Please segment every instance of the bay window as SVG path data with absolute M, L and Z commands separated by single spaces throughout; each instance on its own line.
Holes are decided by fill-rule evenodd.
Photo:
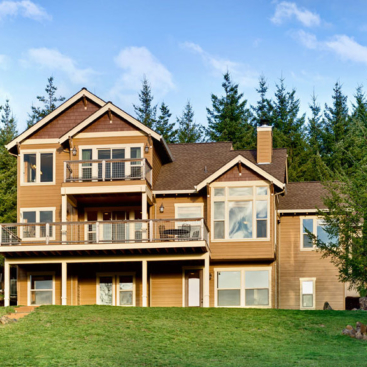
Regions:
M 21 162 L 22 169 L 21 182 L 23 184 L 51 184 L 55 182 L 55 164 L 54 160 L 55 156 L 55 151 L 50 151 L 44 152 L 43 150 L 38 152 L 23 152 Z
M 214 240 L 226 240 L 269 239 L 269 198 L 267 186 L 255 186 L 240 186 L 214 187 L 212 199 L 213 237 Z
M 215 281 L 216 291 L 215 297 L 216 299 L 216 307 L 270 307 L 270 282 L 271 268 L 232 268 L 228 269 L 215 269 L 216 275 Z
M 316 247 L 312 239 L 308 233 L 314 234 L 317 238 L 325 243 L 337 243 L 338 239 L 337 237 L 328 234 L 325 229 L 325 224 L 324 220 L 316 217 L 301 217 L 301 250 L 312 250 Z

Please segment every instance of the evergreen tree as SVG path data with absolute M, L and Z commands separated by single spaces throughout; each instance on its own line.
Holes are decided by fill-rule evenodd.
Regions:
M 325 104 L 324 119 L 323 148 L 322 156 L 325 162 L 333 171 L 335 171 L 348 168 L 348 161 L 344 155 L 344 151 L 346 147 L 346 143 L 345 138 L 348 133 L 350 125 L 350 117 L 348 113 L 347 96 L 342 93 L 342 86 L 339 81 L 334 85 L 333 103 L 331 107 Z
M 57 108 L 57 103 L 65 101 L 65 97 L 59 96 L 58 98 L 56 95 L 57 88 L 54 84 L 54 77 L 48 78 L 48 83 L 45 89 L 47 96 L 37 96 L 37 100 L 43 103 L 43 107 L 36 107 L 32 105 L 30 114 L 28 114 L 27 127 L 28 128 L 32 126 L 37 122 L 46 116 Z
M 356 94 L 354 95 L 355 99 L 355 103 L 351 105 L 353 106 L 352 115 L 353 119 L 357 119 L 361 121 L 367 129 L 367 102 L 365 94 L 363 91 L 363 87 L 361 85 L 359 86 L 358 86 L 356 90 Z
M 152 104 L 154 98 L 152 94 L 151 88 L 149 83 L 145 76 L 144 76 L 142 84 L 142 88 L 139 94 L 140 107 L 134 104 L 133 106 L 138 120 L 145 125 L 151 129 L 155 130 L 157 105 Z
M 17 134 L 16 121 L 12 114 L 8 99 L 3 108 L 0 123 L 0 223 L 8 222 L 16 222 L 17 216 L 17 162 L 15 157 L 10 155 L 5 147 L 6 143 L 7 144 L 15 138 Z
M 323 181 L 331 178 L 332 174 L 322 159 L 320 152 L 322 145 L 322 119 L 320 106 L 317 102 L 317 97 L 313 93 L 312 101 L 309 105 L 311 112 L 311 116 L 308 120 L 308 124 L 306 128 L 307 143 L 304 162 L 300 169 L 300 177 L 305 181 Z
M 175 123 L 170 123 L 169 121 L 172 114 L 171 114 L 169 109 L 167 105 L 163 102 L 160 107 L 160 114 L 157 120 L 156 125 L 156 129 L 155 127 L 156 132 L 163 136 L 163 137 L 167 143 L 175 143 L 177 140 L 177 131 L 175 128 Z
M 255 106 L 251 106 L 253 114 L 253 121 L 255 127 L 263 120 L 271 121 L 272 117 L 273 108 L 272 101 L 266 97 L 268 88 L 266 80 L 264 76 L 260 76 L 259 81 L 259 86 L 256 90 L 260 97 L 260 99 Z
M 224 75 L 224 81 L 222 84 L 224 91 L 224 96 L 220 97 L 212 94 L 211 98 L 212 102 L 212 109 L 207 108 L 208 120 L 208 126 L 207 133 L 211 141 L 229 141 L 233 142 L 234 149 L 241 149 L 245 148 L 250 149 L 256 146 L 255 130 L 251 123 L 251 115 L 250 110 L 246 107 L 247 103 L 247 99 L 243 99 L 243 94 L 238 92 L 238 84 L 235 84 L 231 79 L 229 72 Z
M 273 140 L 274 148 L 287 148 L 288 154 L 289 176 L 289 181 L 294 181 L 303 180 L 303 179 L 299 171 L 300 168 L 307 159 L 305 155 L 304 125 L 305 121 L 305 115 L 299 116 L 300 101 L 296 97 L 296 90 L 287 91 L 282 77 L 280 83 L 276 84 L 275 99 L 273 103 L 273 109 L 271 117 L 271 122 L 273 126 Z
M 184 109 L 181 117 L 177 117 L 177 122 L 179 127 L 178 132 L 178 143 L 191 143 L 202 142 L 204 134 L 204 129 L 201 125 L 194 123 L 194 112 L 191 103 L 188 101 Z

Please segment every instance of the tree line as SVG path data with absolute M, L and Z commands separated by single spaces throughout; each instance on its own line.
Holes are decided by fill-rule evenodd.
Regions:
M 168 143 L 186 143 L 232 141 L 235 149 L 256 149 L 256 128 L 261 120 L 266 120 L 273 128 L 273 148 L 288 148 L 289 181 L 320 181 L 332 179 L 337 173 L 344 172 L 350 175 L 355 169 L 356 163 L 364 157 L 364 152 L 355 141 L 363 139 L 367 123 L 367 103 L 366 96 L 361 85 L 356 89 L 351 109 L 348 108 L 348 97 L 343 94 L 341 82 L 335 82 L 332 97 L 332 104 L 321 107 L 314 94 L 309 104 L 310 117 L 300 113 L 300 102 L 295 89 L 287 89 L 284 78 L 280 78 L 276 84 L 274 96 L 268 96 L 268 85 L 264 76 L 260 76 L 257 90 L 258 100 L 254 105 L 250 105 L 228 71 L 223 77 L 223 95 L 211 94 L 211 106 L 207 108 L 207 126 L 197 123 L 192 105 L 189 100 L 185 105 L 181 115 L 174 119 L 166 103 L 154 104 L 154 97 L 148 80 L 144 77 L 139 95 L 139 103 L 132 105 L 137 119 L 163 136 Z M 16 161 L 6 150 L 4 146 L 17 136 L 17 124 L 8 100 L 0 108 L 1 115 L 0 128 L 0 222 L 16 221 Z M 44 96 L 37 96 L 38 106 L 31 106 L 27 122 L 28 128 L 54 110 L 66 98 L 57 94 L 57 88 L 54 83 L 54 79 L 49 77 Z

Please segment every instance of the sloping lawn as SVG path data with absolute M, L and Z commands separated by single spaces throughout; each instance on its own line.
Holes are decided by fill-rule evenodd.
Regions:
M 367 312 L 359 311 L 303 311 L 239 309 L 122 308 L 103 306 L 62 307 L 58 306 L 39 307 L 34 313 L 16 323 L 10 325 L 0 326 L 0 366 L 104 366 L 262 366 L 365 366 L 367 362 L 367 342 L 360 341 L 341 335 L 342 328 L 357 321 L 367 322 Z

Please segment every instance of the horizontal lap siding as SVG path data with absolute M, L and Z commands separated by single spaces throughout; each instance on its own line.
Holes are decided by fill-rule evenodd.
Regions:
M 257 161 L 259 162 L 268 163 L 272 161 L 272 132 L 270 131 L 258 131 L 257 138 L 257 150 L 258 154 Z
M 344 309 L 344 285 L 338 281 L 338 269 L 327 259 L 322 259 L 320 253 L 315 251 L 300 251 L 300 217 L 296 216 L 292 217 L 282 217 L 281 220 L 279 237 L 280 241 L 279 256 L 279 278 L 280 282 L 279 287 L 279 308 L 300 309 L 300 278 L 316 278 L 316 309 L 322 309 L 325 302 L 329 302 L 334 309 Z

